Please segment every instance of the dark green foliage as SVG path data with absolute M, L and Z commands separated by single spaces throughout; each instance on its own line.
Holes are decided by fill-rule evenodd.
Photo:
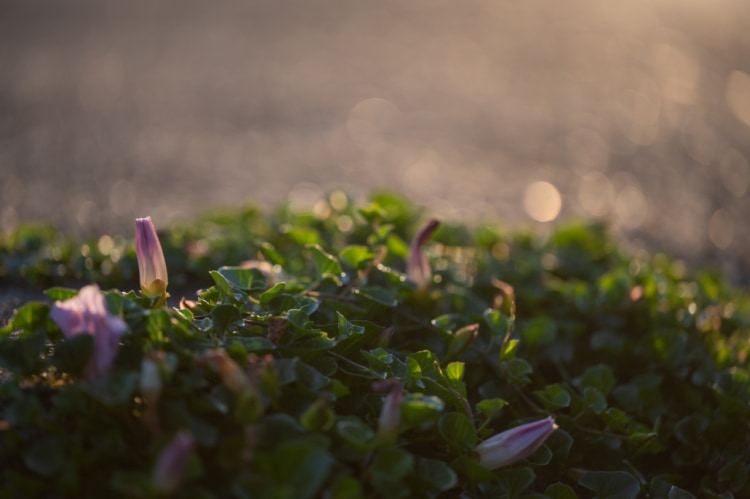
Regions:
M 254 209 L 206 217 L 162 233 L 172 292 L 189 285 L 204 288 L 177 308 L 159 309 L 133 292 L 106 291 L 108 308 L 128 323 L 111 375 L 93 381 L 82 377 L 95 343 L 84 333 L 66 340 L 49 317 L 49 304 L 31 303 L 19 309 L 0 337 L 0 497 L 155 497 L 153 474 L 159 456 L 179 430 L 189 430 L 196 440 L 177 495 L 188 497 L 286 498 L 431 497 L 671 499 L 750 497 L 750 374 L 748 370 L 750 310 L 747 296 L 732 290 L 715 273 L 690 274 L 663 255 L 631 257 L 620 252 L 601 225 L 563 226 L 542 242 L 526 232 L 510 236 L 490 225 L 468 228 L 444 224 L 428 247 L 435 281 L 428 290 L 419 290 L 403 276 L 409 241 L 419 226 L 418 210 L 402 198 L 380 193 L 361 209 L 337 202 L 312 214 L 294 214 L 285 208 L 266 218 Z M 0 239 L 0 269 L 10 281 L 36 285 L 63 284 L 71 278 L 97 281 L 103 287 L 136 288 L 137 274 L 132 241 L 119 235 L 80 246 L 49 229 L 27 226 Z M 480 465 L 475 446 L 492 435 L 552 415 L 559 427 L 532 456 L 494 472 Z M 378 429 L 381 410 L 394 385 L 404 390 L 396 439 Z M 241 375 L 231 380 L 207 359 L 218 348 Z M 156 363 L 160 390 L 149 392 L 148 362 Z M 77 291 L 54 287 L 47 292 L 54 301 L 71 298 Z

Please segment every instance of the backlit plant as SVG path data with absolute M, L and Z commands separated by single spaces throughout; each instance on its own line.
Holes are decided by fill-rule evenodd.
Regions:
M 1 331 L 0 346 L 0 497 L 75 496 L 293 498 L 421 497 L 574 498 L 748 498 L 750 377 L 748 371 L 748 297 L 731 290 L 719 276 L 705 272 L 691 274 L 663 255 L 625 256 L 599 224 L 561 226 L 543 241 L 527 233 L 507 234 L 492 225 L 466 226 L 426 223 L 414 206 L 396 196 L 379 193 L 365 206 L 355 207 L 338 191 L 333 201 L 301 215 L 282 208 L 267 217 L 253 209 L 204 217 L 188 225 L 175 225 L 160 235 L 173 302 L 164 305 L 167 277 L 156 253 L 137 252 L 132 236 L 104 236 L 83 246 L 46 228 L 22 227 L 0 240 L 0 268 L 9 282 L 52 285 L 90 279 L 109 289 L 53 287 L 46 292 L 53 303 L 28 303 Z M 84 303 L 107 303 L 72 334 L 56 309 L 77 309 Z M 117 348 L 104 350 L 115 357 L 97 370 L 100 324 L 116 325 Z M 152 268 L 137 294 L 139 267 L 147 270 Z

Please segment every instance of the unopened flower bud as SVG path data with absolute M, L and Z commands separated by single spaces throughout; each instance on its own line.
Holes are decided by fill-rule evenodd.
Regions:
M 147 297 L 160 297 L 158 304 L 163 304 L 167 296 L 166 290 L 168 282 L 167 268 L 161 245 L 150 217 L 136 219 L 136 231 L 135 232 L 136 250 L 142 294 Z
M 378 433 L 382 440 L 390 444 L 395 444 L 397 439 L 399 429 L 401 420 L 401 408 L 403 400 L 403 392 L 400 383 L 393 383 L 390 387 L 390 391 L 383 404 L 380 414 L 378 424 Z
M 171 441 L 164 449 L 160 455 L 155 467 L 153 477 L 153 483 L 156 489 L 162 493 L 170 494 L 176 491 L 183 481 L 186 467 L 194 446 L 194 439 L 191 433 L 187 430 L 180 430 Z
M 407 277 L 416 284 L 420 289 L 424 289 L 428 287 L 432 279 L 432 275 L 430 265 L 424 250 L 424 246 L 441 222 L 436 219 L 431 219 L 427 224 L 418 231 L 411 242 L 408 256 L 406 264 L 406 269 Z
M 479 454 L 481 465 L 492 470 L 506 466 L 524 459 L 534 453 L 557 428 L 553 418 L 548 418 L 516 427 L 491 437 L 477 446 L 476 450 Z
M 220 376 L 229 389 L 236 393 L 240 393 L 247 388 L 251 386 L 251 382 L 246 374 L 228 354 L 223 349 L 213 349 L 205 352 L 202 357 Z

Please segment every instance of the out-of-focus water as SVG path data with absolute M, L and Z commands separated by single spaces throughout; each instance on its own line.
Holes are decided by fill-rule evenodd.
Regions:
M 525 222 L 547 225 L 571 217 L 606 218 L 627 239 L 692 258 L 720 260 L 729 269 L 748 258 L 750 199 L 750 4 L 742 0 L 523 1 L 471 0 L 386 0 L 375 2 L 343 0 L 129 2 L 96 0 L 64 2 L 5 0 L 0 6 L 0 228 L 7 229 L 22 221 L 49 220 L 72 232 L 130 232 L 133 218 L 150 214 L 158 225 L 212 207 L 246 203 L 275 204 L 290 194 L 295 204 L 308 207 L 333 188 L 342 187 L 361 196 L 378 186 L 397 189 L 429 207 L 431 214 L 467 220 L 489 217 L 514 225 Z

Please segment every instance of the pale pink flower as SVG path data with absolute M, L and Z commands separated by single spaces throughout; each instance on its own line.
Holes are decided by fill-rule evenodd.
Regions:
M 476 450 L 479 454 L 481 465 L 492 470 L 506 466 L 524 459 L 534 453 L 557 428 L 553 418 L 548 418 L 516 427 L 491 437 L 477 446 Z
M 431 219 L 427 224 L 418 231 L 411 242 L 408 256 L 406 264 L 406 269 L 407 277 L 416 284 L 420 289 L 424 289 L 428 287 L 432 279 L 432 275 L 430 265 L 424 250 L 424 246 L 441 222 L 436 219 Z
M 56 301 L 48 316 L 58 325 L 66 338 L 70 338 L 78 334 L 85 333 L 91 334 L 94 338 L 94 350 L 85 371 L 86 378 L 93 379 L 104 375 L 109 372 L 116 357 L 120 339 L 127 329 L 127 325 L 121 317 L 113 315 L 108 312 L 104 296 L 96 285 L 89 285 L 82 288 L 76 297 L 63 301 Z
M 162 451 L 155 466 L 153 476 L 153 483 L 155 487 L 159 492 L 169 494 L 174 492 L 179 488 L 183 481 L 186 467 L 194 447 L 194 438 L 191 432 L 187 430 L 180 430 L 166 447 Z
M 135 232 L 136 252 L 139 270 L 141 289 L 143 295 L 147 297 L 161 297 L 160 304 L 166 299 L 166 290 L 168 282 L 167 268 L 161 245 L 150 217 L 136 219 L 136 231 Z

